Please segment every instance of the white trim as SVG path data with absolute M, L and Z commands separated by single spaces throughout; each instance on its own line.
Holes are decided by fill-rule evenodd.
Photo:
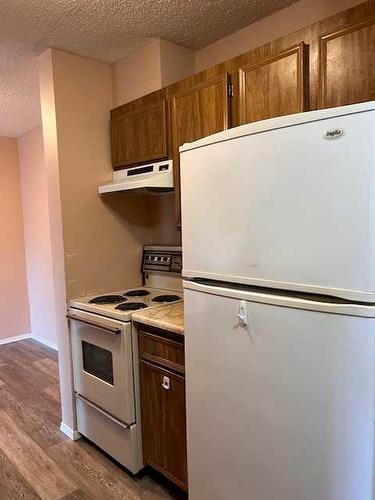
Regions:
M 31 338 L 31 334 L 22 334 L 7 338 L 3 339 L 0 339 L 0 345 L 5 345 L 11 343 L 20 341 Z
M 57 344 L 54 343 L 39 336 L 28 333 L 26 334 L 22 334 L 11 337 L 9 337 L 4 339 L 0 339 L 0 346 L 3 345 L 28 339 L 32 339 L 56 351 L 58 351 L 58 349 Z
M 68 425 L 63 422 L 61 422 L 60 427 L 60 431 L 63 433 L 73 441 L 77 441 L 78 440 L 82 437 L 80 433 L 76 430 L 71 429 Z
M 50 341 L 39 336 L 31 334 L 30 337 L 34 340 L 56 351 L 58 351 L 58 349 L 57 344 Z

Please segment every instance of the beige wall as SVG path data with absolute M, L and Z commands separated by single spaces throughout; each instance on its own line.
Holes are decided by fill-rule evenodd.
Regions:
M 32 335 L 56 347 L 56 329 L 53 287 L 51 233 L 48 203 L 47 182 L 44 159 L 43 140 L 42 128 L 38 128 L 17 139 L 20 163 L 25 242 L 28 286 L 29 295 L 31 330 Z
M 127 57 L 120 60 L 112 65 L 113 106 L 118 106 L 136 99 L 175 82 L 194 73 L 195 65 L 194 52 L 167 41 L 156 38 L 151 40 L 137 51 Z
M 174 193 L 159 195 L 150 198 L 151 214 L 151 221 L 152 229 L 149 242 L 153 244 L 168 245 L 181 245 L 181 232 L 177 230 L 175 212 L 175 202 Z
M 1 222 L 0 241 L 0 340 L 19 335 L 30 333 L 29 307 L 28 301 L 23 221 L 19 164 L 16 139 L 0 138 L 0 218 Z
M 97 186 L 111 180 L 112 170 L 110 159 L 109 128 L 109 112 L 112 106 L 111 70 L 109 65 L 59 51 L 53 51 L 53 73 L 57 124 L 58 156 L 65 255 L 67 294 L 68 298 L 130 286 L 139 283 L 140 279 L 139 269 L 141 248 L 148 235 L 147 207 L 142 196 L 126 195 L 122 193 L 103 196 L 97 195 Z
M 70 429 L 75 429 L 75 411 L 73 400 L 72 366 L 71 361 L 70 342 L 66 319 L 66 292 L 64 247 L 62 225 L 62 211 L 60 193 L 60 181 L 58 157 L 57 130 L 52 59 L 53 50 L 48 50 L 38 58 L 38 63 L 42 121 L 45 167 L 47 186 L 47 194 L 50 224 L 50 230 L 52 258 L 53 305 L 56 324 L 57 342 L 59 353 L 59 365 L 61 400 L 62 420 Z
M 190 50 L 165 40 L 159 39 L 160 50 L 161 84 L 162 88 L 193 74 L 195 71 L 195 57 L 194 52 Z
M 200 50 L 195 53 L 195 68 L 197 72 L 208 68 L 247 51 L 260 46 L 268 42 L 335 14 L 343 11 L 358 4 L 363 2 L 363 0 L 300 0 L 300 1 L 276 13 L 246 27 Z
M 113 106 L 117 106 L 136 99 L 161 88 L 160 42 L 159 39 L 152 39 L 137 51 L 125 58 L 118 61 L 112 65 Z
M 56 50 L 49 50 L 39 57 L 39 68 L 48 193 L 50 211 L 53 255 L 54 288 L 58 326 L 58 340 L 61 382 L 63 422 L 74 429 L 74 415 L 72 395 L 71 365 L 69 339 L 65 318 L 66 300 L 83 295 L 131 287 L 140 284 L 140 267 L 142 246 L 149 238 L 150 231 L 147 198 L 140 196 L 117 194 L 101 197 L 97 193 L 97 186 L 110 180 L 112 172 L 110 160 L 109 127 L 109 112 L 113 105 L 112 98 L 111 69 L 109 65 Z
M 51 236 L 53 304 L 56 321 L 62 400 L 62 421 L 71 428 L 75 428 L 75 414 L 72 396 L 71 357 L 68 332 L 65 318 L 67 301 L 73 297 L 136 286 L 141 282 L 140 268 L 142 248 L 146 242 L 176 243 L 172 195 L 157 201 L 156 197 L 118 193 L 100 197 L 97 193 L 97 186 L 109 181 L 112 174 L 109 137 L 109 113 L 111 108 L 161 87 L 162 82 L 170 82 L 183 76 L 181 65 L 169 70 L 160 63 L 161 52 L 170 61 L 176 60 L 172 53 L 173 44 L 163 44 L 157 39 L 135 54 L 113 66 L 52 49 L 39 56 L 39 69 L 46 179 Z M 185 53 L 189 60 L 189 71 L 193 72 L 193 57 L 189 52 L 178 48 L 179 54 Z

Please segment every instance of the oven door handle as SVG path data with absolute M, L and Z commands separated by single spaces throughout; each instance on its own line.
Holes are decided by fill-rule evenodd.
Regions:
M 113 335 L 118 335 L 122 333 L 122 332 L 121 328 L 112 328 L 108 326 L 104 326 L 94 322 L 84 319 L 78 317 L 70 314 L 67 314 L 67 319 L 77 321 L 82 323 L 93 327 L 99 329 L 106 331 L 112 334 Z
M 130 426 L 122 422 L 105 411 L 82 396 L 80 394 L 76 393 L 75 395 L 77 399 L 81 401 L 87 405 L 88 406 L 92 408 L 96 411 L 100 413 L 107 418 L 125 429 L 130 429 Z

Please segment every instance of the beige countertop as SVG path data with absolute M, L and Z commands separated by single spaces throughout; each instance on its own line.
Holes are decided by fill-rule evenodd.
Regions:
M 141 310 L 132 314 L 132 320 L 134 321 L 152 326 L 183 335 L 184 333 L 184 325 L 183 302 L 181 301 L 176 303 L 154 307 L 149 309 Z

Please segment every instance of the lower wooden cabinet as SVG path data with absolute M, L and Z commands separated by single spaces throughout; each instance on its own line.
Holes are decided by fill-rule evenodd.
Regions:
M 165 361 L 161 355 L 159 346 L 168 342 L 176 346 L 180 343 L 170 339 L 171 334 L 167 333 L 168 339 L 163 338 L 162 332 L 158 335 L 140 332 L 139 336 L 140 342 L 140 384 L 143 454 L 144 462 L 157 470 L 187 492 L 187 467 L 186 434 L 185 381 L 182 369 L 176 364 L 176 370 L 170 369 L 171 364 L 176 360 L 169 360 L 168 355 L 173 349 L 164 349 Z M 159 348 L 159 355 L 156 363 L 150 361 L 150 354 L 143 347 L 147 338 L 147 345 L 155 344 L 155 350 Z M 167 367 L 163 366 L 164 362 Z

